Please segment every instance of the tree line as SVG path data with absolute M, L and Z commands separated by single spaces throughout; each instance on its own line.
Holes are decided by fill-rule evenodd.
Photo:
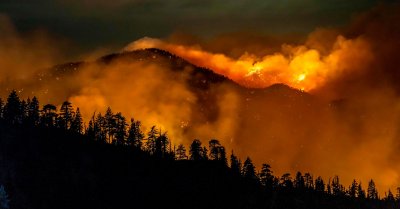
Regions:
M 63 102 L 59 109 L 54 104 L 47 104 L 40 107 L 39 100 L 35 97 L 21 100 L 16 91 L 12 90 L 5 102 L 0 97 L 0 126 L 27 126 L 48 129 L 58 129 L 70 133 L 82 135 L 89 140 L 117 146 L 125 146 L 158 158 L 182 161 L 191 161 L 200 162 L 213 161 L 229 168 L 233 174 L 259 186 L 268 194 L 272 194 L 277 191 L 289 191 L 312 192 L 323 195 L 365 201 L 381 201 L 400 206 L 400 187 L 395 192 L 395 196 L 391 190 L 380 196 L 376 188 L 375 182 L 371 179 L 366 186 L 366 191 L 362 182 L 354 180 L 347 188 L 341 183 L 338 175 L 326 181 L 321 176 L 315 177 L 310 173 L 297 172 L 293 178 L 290 173 L 286 173 L 281 176 L 275 176 L 269 164 L 263 164 L 258 172 L 251 159 L 247 157 L 243 163 L 232 151 L 228 160 L 225 147 L 216 139 L 211 139 L 206 146 L 198 139 L 194 139 L 187 150 L 183 144 L 173 145 L 166 131 L 162 131 L 155 126 L 151 127 L 149 131 L 144 132 L 140 121 L 132 118 L 128 121 L 120 112 L 114 113 L 109 106 L 104 114 L 95 112 L 86 126 L 84 123 L 79 108 L 73 108 L 72 104 L 67 101 Z

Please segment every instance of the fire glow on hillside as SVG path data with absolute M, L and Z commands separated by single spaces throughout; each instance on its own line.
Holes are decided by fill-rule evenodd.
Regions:
M 301 90 L 310 91 L 324 85 L 327 80 L 339 75 L 344 72 L 355 71 L 363 69 L 368 65 L 372 57 L 372 53 L 368 42 L 361 37 L 353 39 L 347 39 L 339 35 L 334 42 L 326 55 L 324 55 L 318 50 L 308 46 L 308 44 L 298 46 L 282 45 L 282 51 L 273 54 L 260 57 L 251 54 L 245 53 L 236 60 L 229 57 L 223 54 L 218 54 L 205 51 L 198 47 L 185 46 L 167 43 L 160 40 L 148 38 L 144 38 L 134 42 L 127 46 L 124 50 L 128 51 L 146 48 L 160 48 L 171 52 L 197 65 L 211 69 L 218 73 L 228 77 L 244 86 L 252 88 L 264 88 L 277 83 L 282 83 Z M 310 37 L 308 43 L 312 43 L 314 37 Z

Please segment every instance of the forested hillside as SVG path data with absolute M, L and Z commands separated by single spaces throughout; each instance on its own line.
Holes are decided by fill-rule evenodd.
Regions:
M 257 169 L 250 158 L 240 159 L 234 155 L 234 151 L 225 149 L 218 139 L 203 141 L 196 139 L 187 147 L 181 144 L 173 144 L 166 131 L 154 126 L 149 130 L 144 131 L 139 120 L 127 118 L 120 113 L 114 113 L 110 107 L 105 113 L 95 113 L 90 121 L 84 124 L 79 108 L 74 108 L 70 102 L 65 101 L 57 111 L 57 106 L 50 104 L 40 104 L 36 98 L 21 100 L 16 91 L 12 91 L 6 100 L 0 100 L 0 208 L 144 208 L 302 208 L 306 209 L 317 208 L 399 208 L 400 200 L 399 191 L 389 191 L 379 195 L 373 181 L 363 183 L 355 181 L 349 186 L 341 185 L 338 175 L 328 180 L 309 173 L 284 174 L 276 177 L 268 163 Z

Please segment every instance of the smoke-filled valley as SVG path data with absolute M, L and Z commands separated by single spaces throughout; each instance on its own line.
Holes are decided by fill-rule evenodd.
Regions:
M 37 96 L 42 101 L 59 105 L 66 99 L 80 109 L 87 123 L 95 112 L 104 112 L 108 106 L 128 117 L 133 117 L 143 122 L 143 128 L 147 130 L 154 124 L 167 131 L 174 144 L 188 144 L 196 138 L 205 142 L 213 138 L 220 140 L 230 153 L 231 149 L 242 158 L 250 156 L 259 167 L 263 163 L 269 163 L 277 174 L 296 171 L 309 172 L 328 178 L 338 174 L 347 185 L 356 177 L 364 183 L 373 178 L 380 190 L 393 189 L 400 185 L 400 166 L 398 152 L 400 148 L 400 103 L 398 79 L 400 78 L 398 53 L 400 48 L 399 8 L 378 7 L 356 18 L 351 25 L 340 29 L 318 29 L 309 35 L 302 44 L 274 43 L 275 48 L 264 55 L 256 41 L 243 41 L 237 33 L 222 43 L 222 37 L 196 44 L 172 37 L 164 40 L 145 38 L 132 42 L 117 53 L 94 59 L 80 61 L 63 64 L 58 56 L 61 52 L 51 38 L 41 33 L 24 36 L 15 32 L 9 21 L 4 17 L 0 18 L 0 29 L 5 35 L 0 38 L 0 85 L 1 97 L 5 98 L 11 89 L 16 89 L 22 97 Z M 242 54 L 237 53 L 240 43 L 244 43 Z

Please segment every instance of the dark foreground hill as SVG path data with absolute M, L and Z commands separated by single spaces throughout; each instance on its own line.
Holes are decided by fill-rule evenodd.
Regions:
M 117 146 L 90 141 L 84 136 L 68 133 L 58 129 L 36 128 L 18 126 L 6 127 L 2 125 L 0 135 L 0 183 L 4 185 L 9 195 L 10 203 L 10 208 L 105 208 L 109 209 L 114 208 L 245 208 L 249 206 L 256 207 L 260 202 L 262 193 L 258 187 L 245 181 L 232 173 L 226 166 L 214 161 L 202 161 L 196 162 L 184 160 L 180 161 L 175 161 L 171 159 L 161 159 L 153 157 L 142 151 L 122 146 Z
M 128 146 L 108 144 L 93 140 L 86 136 L 58 128 L 36 127 L 25 124 L 8 124 L 2 120 L 0 126 L 0 184 L 4 185 L 10 201 L 9 206 L 14 209 L 81 208 L 111 209 L 118 208 L 183 208 L 208 208 L 213 209 L 230 208 L 274 208 L 278 209 L 295 208 L 314 209 L 321 208 L 327 209 L 334 208 L 397 208 L 395 200 L 380 200 L 353 198 L 344 193 L 332 194 L 299 185 L 290 179 L 277 179 L 274 188 L 264 187 L 257 180 L 244 177 L 238 174 L 221 162 L 208 160 L 175 160 L 171 158 L 160 158 L 143 151 Z

